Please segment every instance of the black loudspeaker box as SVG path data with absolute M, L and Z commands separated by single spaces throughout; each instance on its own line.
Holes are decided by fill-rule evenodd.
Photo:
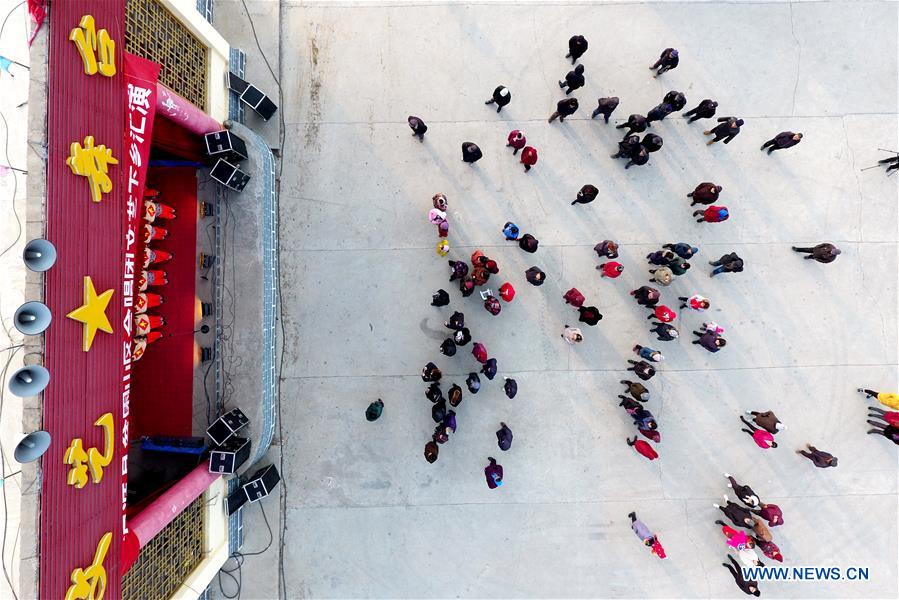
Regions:
M 270 465 L 257 470 L 242 487 L 248 501 L 255 502 L 269 495 L 276 486 L 280 480 L 280 476 L 274 465 Z
M 206 433 L 218 447 L 223 445 L 226 441 L 249 423 L 249 420 L 239 409 L 235 408 L 221 416 L 207 428 Z
M 209 473 L 233 474 L 248 460 L 250 455 L 251 443 L 249 439 L 234 436 L 230 438 L 226 443 L 212 450 L 209 457 Z
M 241 191 L 246 187 L 251 177 L 246 173 L 242 171 L 236 166 L 223 159 L 219 159 L 214 166 L 210 173 L 211 178 L 231 189 L 237 191 Z
M 248 159 L 248 154 L 245 142 L 238 136 L 234 134 L 229 130 L 223 130 L 215 132 L 208 133 L 204 136 L 207 152 L 210 157 L 217 158 L 224 158 L 236 163 Z

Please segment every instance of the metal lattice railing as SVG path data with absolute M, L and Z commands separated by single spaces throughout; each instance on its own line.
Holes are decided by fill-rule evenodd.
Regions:
M 127 0 L 126 13 L 126 35 L 125 46 L 127 51 L 161 64 L 159 81 L 200 108 L 205 110 L 207 97 L 207 47 L 194 37 L 187 28 L 156 0 Z
M 122 600 L 164 600 L 170 598 L 201 561 L 204 541 L 204 513 L 203 494 L 192 503 L 143 548 L 137 561 L 124 576 L 122 582 Z

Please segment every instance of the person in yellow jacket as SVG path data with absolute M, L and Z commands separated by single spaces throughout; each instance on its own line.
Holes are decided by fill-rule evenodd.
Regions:
M 858 388 L 858 391 L 864 393 L 867 398 L 875 398 L 882 404 L 899 411 L 899 394 L 895 393 L 878 392 L 870 389 Z

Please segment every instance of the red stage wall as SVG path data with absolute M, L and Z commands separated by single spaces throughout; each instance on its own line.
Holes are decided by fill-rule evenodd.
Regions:
M 169 230 L 165 240 L 152 242 L 151 247 L 171 252 L 174 256 L 170 261 L 148 268 L 166 270 L 168 282 L 166 286 L 148 288 L 148 292 L 161 294 L 165 300 L 162 306 L 149 309 L 148 314 L 162 315 L 165 319 L 162 338 L 148 346 L 142 358 L 134 364 L 131 393 L 131 439 L 154 435 L 188 436 L 192 433 L 194 354 L 194 336 L 196 307 L 195 282 L 198 258 L 196 244 L 198 208 L 197 203 L 197 171 L 193 168 L 161 168 L 151 167 L 147 179 L 147 188 L 160 191 L 159 202 L 174 207 L 177 218 L 169 220 L 158 219 L 155 225 Z

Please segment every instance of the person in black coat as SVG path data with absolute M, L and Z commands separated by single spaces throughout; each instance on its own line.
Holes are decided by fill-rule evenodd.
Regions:
M 605 122 L 608 123 L 610 116 L 619 104 L 619 97 L 605 97 L 598 99 L 598 106 L 593 112 L 591 118 L 595 119 L 597 115 L 603 115 Z
M 462 160 L 467 163 L 472 164 L 478 161 L 483 155 L 479 147 L 475 144 L 471 142 L 464 142 L 462 145 Z
M 743 271 L 744 263 L 743 259 L 734 252 L 724 255 L 716 261 L 709 261 L 709 265 L 716 267 L 709 276 L 712 277 L 720 273 L 741 272 Z
M 573 64 L 585 53 L 588 48 L 588 41 L 581 35 L 575 35 L 569 39 L 568 44 L 569 51 L 565 58 L 571 58 Z
M 652 333 L 656 333 L 658 341 L 672 341 L 679 338 L 679 331 L 672 325 L 667 323 L 653 322 L 654 327 L 649 331 Z
M 577 111 L 579 106 L 577 98 L 568 98 L 559 101 L 557 104 L 557 109 L 549 118 L 548 122 L 553 122 L 557 117 L 562 122 L 564 122 L 564 118 L 573 114 Z
M 673 48 L 666 48 L 661 54 L 659 58 L 649 69 L 658 69 L 654 77 L 655 78 L 667 71 L 676 68 L 679 63 L 679 54 L 677 50 Z
M 432 295 L 432 300 L 431 305 L 433 306 L 440 307 L 448 305 L 450 302 L 450 298 L 447 292 L 440 288 L 437 292 Z
M 764 151 L 767 147 L 769 155 L 776 150 L 789 148 L 796 145 L 801 141 L 803 134 L 799 133 L 794 133 L 790 131 L 786 131 L 780 133 L 776 136 L 762 145 L 760 149 Z
M 683 117 L 690 117 L 688 123 L 692 123 L 697 120 L 707 118 L 711 118 L 715 115 L 718 104 L 716 101 L 709 99 L 704 99 L 694 108 L 684 113 Z
M 526 280 L 530 283 L 535 286 L 541 286 L 545 281 L 546 274 L 540 268 L 536 266 L 532 266 L 525 272 L 526 276 Z
M 513 435 L 511 430 L 504 422 L 500 422 L 501 427 L 496 432 L 498 447 L 503 451 L 508 451 L 512 445 Z
M 660 121 L 662 120 L 673 112 L 673 106 L 666 102 L 662 102 L 647 113 L 646 122 L 647 126 L 651 126 L 653 121 Z
M 727 144 L 739 134 L 744 121 L 735 117 L 722 117 L 717 119 L 720 124 L 710 130 L 704 131 L 704 135 L 710 135 L 714 134 L 714 138 L 708 141 L 707 146 L 722 140 Z
M 758 581 L 754 580 L 746 580 L 743 576 L 742 569 L 739 563 L 728 553 L 728 558 L 731 564 L 725 563 L 721 563 L 730 572 L 739 588 L 747 595 L 760 596 L 760 591 L 758 588 Z
M 534 253 L 538 250 L 539 242 L 532 234 L 527 233 L 519 239 L 519 247 L 523 250 L 529 253 Z
M 647 133 L 641 141 L 642 146 L 644 146 L 648 152 L 652 153 L 657 151 L 662 148 L 663 143 L 663 139 L 659 136 L 652 133 Z
M 627 362 L 633 365 L 626 370 L 633 371 L 640 379 L 645 381 L 651 379 L 655 374 L 655 367 L 644 361 L 636 361 L 629 359 Z
M 618 143 L 618 152 L 609 156 L 613 158 L 622 158 L 629 157 L 636 152 L 637 152 L 640 146 L 640 138 L 636 135 L 628 136 Z
M 497 104 L 497 114 L 502 110 L 502 108 L 509 104 L 511 100 L 511 95 L 508 89 L 504 86 L 500 85 L 493 91 L 492 98 L 485 102 L 486 105 Z
M 640 166 L 647 164 L 649 157 L 649 151 L 641 144 L 629 157 L 630 160 L 625 164 L 625 169 L 629 169 L 630 167 L 635 165 Z
M 578 192 L 575 200 L 570 204 L 588 204 L 595 200 L 599 193 L 599 189 L 590 184 L 586 184 Z
M 603 317 L 595 306 L 584 307 L 582 306 L 578 308 L 579 316 L 579 321 L 591 326 L 595 326 Z
M 628 128 L 628 130 L 623 137 L 626 138 L 636 133 L 641 133 L 645 131 L 648 125 L 647 118 L 639 114 L 631 114 L 626 122 L 616 126 L 616 129 Z
M 722 511 L 735 526 L 752 529 L 755 523 L 752 513 L 746 508 L 729 500 L 728 495 L 723 495 L 726 503 L 723 507 L 716 503 L 712 506 Z
M 575 67 L 575 69 L 567 73 L 564 80 L 559 81 L 560 88 L 564 89 L 567 85 L 568 89 L 564 92 L 568 96 L 571 92 L 584 86 L 585 82 L 585 78 L 583 74 L 585 69 L 583 64 L 582 64 Z
M 676 91 L 669 91 L 663 99 L 663 102 L 671 105 L 674 111 L 681 111 L 686 105 L 687 100 L 685 96 L 682 92 Z
M 413 136 L 414 135 L 418 137 L 422 143 L 425 134 L 428 128 L 424 122 L 420 118 L 413 116 L 409 116 L 407 120 L 409 125 L 413 132 Z

